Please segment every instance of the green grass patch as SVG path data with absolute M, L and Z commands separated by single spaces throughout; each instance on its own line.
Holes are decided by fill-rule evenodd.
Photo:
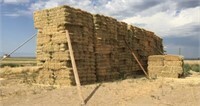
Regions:
M 191 65 L 191 70 L 196 72 L 200 72 L 200 64 L 195 64 Z
M 19 64 L 11 63 L 7 63 L 5 64 L 1 64 L 0 67 L 2 68 L 6 66 L 11 67 L 19 67 L 20 65 Z
M 191 69 L 190 65 L 188 64 L 184 64 L 183 68 L 184 74 L 184 75 L 188 75 Z
M 184 75 L 188 75 L 190 72 L 191 71 L 200 72 L 200 64 L 184 64 L 183 68 L 184 70 Z

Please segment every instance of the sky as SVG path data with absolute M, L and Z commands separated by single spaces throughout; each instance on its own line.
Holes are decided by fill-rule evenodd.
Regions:
M 179 47 L 181 50 L 181 54 L 186 58 L 195 58 L 200 57 L 200 0 L 0 0 L 0 55 L 10 52 L 19 45 L 35 33 L 38 31 L 34 28 L 33 15 L 34 10 L 40 10 L 48 8 L 51 8 L 62 5 L 67 5 L 87 11 L 96 14 L 101 14 L 105 15 L 110 16 L 119 20 L 135 26 L 141 27 L 154 32 L 159 37 L 163 38 L 164 48 L 167 54 L 179 54 Z M 13 56 L 35 56 L 36 42 L 36 38 L 35 38 L 18 50 Z

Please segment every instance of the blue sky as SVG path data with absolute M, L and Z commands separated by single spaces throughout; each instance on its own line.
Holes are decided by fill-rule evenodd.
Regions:
M 8 53 L 11 51 L 27 39 L 33 34 L 37 31 L 34 27 L 33 20 L 33 11 L 48 8 L 59 6 L 64 4 L 78 8 L 93 13 L 97 13 L 113 17 L 121 21 L 127 22 L 127 23 L 150 30 L 154 32 L 159 36 L 163 38 L 164 42 L 164 47 L 168 54 L 178 54 L 179 47 L 181 50 L 181 54 L 187 57 L 200 57 L 200 20 L 200 0 L 0 0 L 0 54 Z M 33 40 L 17 51 L 13 56 L 35 56 L 36 43 L 36 39 Z

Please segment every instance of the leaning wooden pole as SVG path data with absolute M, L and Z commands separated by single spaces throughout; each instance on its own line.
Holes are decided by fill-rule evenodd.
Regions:
M 139 65 L 140 67 L 143 71 L 146 76 L 146 78 L 150 79 L 149 78 L 149 76 L 145 70 L 140 62 L 135 54 L 129 46 L 126 40 L 125 41 L 125 42 L 129 50 Z
M 71 61 L 72 63 L 73 71 L 75 78 L 75 80 L 77 88 L 78 93 L 81 100 L 82 105 L 85 105 L 85 102 L 83 96 L 82 97 L 81 86 L 80 81 L 77 69 L 75 60 L 73 51 L 70 38 L 68 30 L 66 30 L 66 35 L 68 43 L 69 50 L 70 54 Z

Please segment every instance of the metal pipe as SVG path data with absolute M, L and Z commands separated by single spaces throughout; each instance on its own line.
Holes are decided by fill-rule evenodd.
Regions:
M 16 48 L 6 56 L 1 59 L 0 61 L 4 60 L 6 58 L 12 54 L 24 45 L 32 39 L 38 34 L 36 33 L 33 35 L 19 46 Z

